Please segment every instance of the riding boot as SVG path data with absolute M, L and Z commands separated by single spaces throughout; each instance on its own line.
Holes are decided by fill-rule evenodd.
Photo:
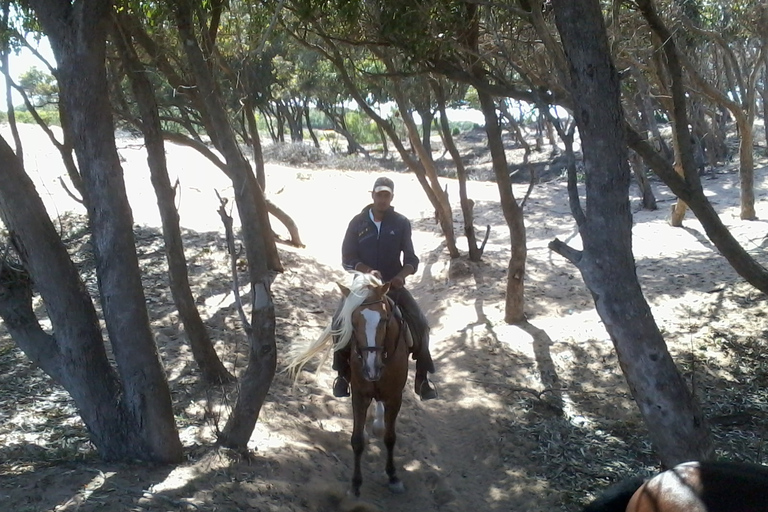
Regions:
M 421 370 L 417 367 L 415 378 L 415 391 L 422 401 L 438 398 L 437 392 L 427 377 L 427 371 Z
M 346 397 L 350 396 L 349 386 L 351 373 L 349 362 L 350 351 L 346 349 L 342 349 L 334 352 L 332 368 L 338 372 L 338 375 L 334 381 L 333 386 L 333 393 L 334 397 Z
M 429 349 L 429 332 L 427 331 L 422 336 L 418 349 L 418 353 L 414 353 L 413 357 L 416 361 L 417 374 L 421 370 L 422 372 L 435 373 L 436 370 Z

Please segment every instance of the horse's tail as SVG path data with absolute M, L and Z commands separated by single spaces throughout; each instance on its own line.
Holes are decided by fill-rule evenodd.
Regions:
M 582 512 L 625 512 L 630 500 L 634 494 L 643 484 L 645 480 L 642 476 L 636 476 L 624 480 L 608 488 L 603 494 L 583 508 Z
M 297 379 L 304 366 L 318 354 L 325 351 L 324 357 L 321 362 L 321 366 L 325 362 L 330 354 L 329 348 L 332 347 L 332 325 L 328 325 L 316 340 L 308 344 L 295 342 L 291 344 L 287 358 L 285 371 L 289 373 L 293 379 L 294 383 Z

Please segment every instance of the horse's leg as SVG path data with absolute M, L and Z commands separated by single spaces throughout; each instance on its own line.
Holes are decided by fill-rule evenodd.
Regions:
M 352 393 L 353 411 L 353 418 L 354 424 L 351 439 L 351 443 L 354 454 L 354 469 L 352 481 L 352 491 L 357 498 L 360 494 L 360 489 L 362 482 L 361 463 L 361 459 L 365 444 L 365 427 L 367 412 L 371 399 L 370 397 L 362 396 L 353 389 Z
M 403 397 L 399 396 L 390 400 L 385 403 L 385 426 L 384 441 L 387 451 L 386 472 L 389 478 L 388 485 L 391 492 L 398 493 L 403 493 L 405 489 L 403 484 L 397 476 L 394 461 L 394 448 L 396 440 L 396 420 L 401 406 L 402 398 Z

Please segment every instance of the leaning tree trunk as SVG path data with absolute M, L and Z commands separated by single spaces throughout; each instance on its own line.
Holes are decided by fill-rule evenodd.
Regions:
M 664 466 L 670 467 L 682 461 L 706 459 L 712 455 L 712 440 L 704 417 L 671 358 L 638 282 L 632 250 L 632 219 L 628 197 L 630 174 L 621 106 L 619 77 L 611 61 L 608 42 L 599 2 L 595 0 L 554 0 L 556 24 L 569 62 L 570 76 L 568 86 L 571 96 L 579 99 L 574 114 L 581 138 L 586 172 L 586 192 L 588 205 L 579 227 L 583 245 L 583 251 L 577 251 L 556 240 L 549 245 L 577 266 L 594 298 L 597 310 L 613 342 L 631 391 L 642 414 L 657 452 Z
M 74 4 L 52 0 L 31 0 L 31 4 L 47 35 L 58 64 L 59 93 L 73 133 L 77 134 L 74 145 L 83 182 L 103 314 L 121 379 L 123 392 L 122 399 L 131 423 L 147 447 L 146 459 L 177 462 L 181 457 L 181 447 L 174 421 L 169 388 L 150 327 L 133 233 L 133 222 L 115 142 L 105 65 L 106 32 L 112 2 L 89 0 Z
M 262 190 L 266 190 L 266 174 L 262 146 L 255 115 L 255 110 L 252 98 L 246 98 L 243 105 L 244 113 L 247 120 L 248 132 L 250 137 L 252 153 L 253 153 L 255 171 L 258 182 Z
M 411 147 L 414 148 L 419 158 L 419 168 L 427 180 L 436 201 L 435 210 L 436 216 L 446 240 L 446 244 L 451 258 L 457 258 L 460 254 L 456 245 L 456 240 L 454 230 L 452 210 L 447 192 L 441 188 L 430 149 L 424 146 L 411 113 L 408 109 L 405 100 L 396 83 L 394 90 L 394 96 L 397 103 L 411 143 Z
M 703 192 L 702 186 L 692 158 L 683 160 L 684 174 L 682 178 L 674 172 L 670 172 L 669 164 L 652 150 L 639 134 L 628 128 L 628 141 L 631 147 L 642 156 L 653 170 L 678 197 L 687 202 L 701 223 L 708 237 L 741 277 L 764 293 L 768 293 L 768 271 L 757 262 L 738 242 L 724 225 Z M 674 125 L 678 140 L 689 141 L 687 134 L 686 95 L 682 79 L 682 66 L 679 61 L 677 51 L 671 36 L 659 18 L 650 0 L 638 0 L 638 5 L 642 13 L 653 29 L 657 31 L 661 37 L 666 39 L 664 50 L 667 60 L 672 81 L 671 98 L 676 113 L 675 118 L 682 120 Z M 706 83 L 702 82 L 703 86 L 707 87 Z
M 121 31 L 115 23 L 114 41 L 128 74 L 141 117 L 141 129 L 144 136 L 151 179 L 155 192 L 162 223 L 171 292 L 191 348 L 194 359 L 201 371 L 205 381 L 209 383 L 231 382 L 234 378 L 224 366 L 218 356 L 197 308 L 190 288 L 188 272 L 181 232 L 179 215 L 175 205 L 175 191 L 171 183 L 168 173 L 161 122 L 154 92 L 146 71 L 133 50 L 130 40 L 126 41 L 127 33 Z
M 464 232 L 467 239 L 469 257 L 470 261 L 477 262 L 481 260 L 483 251 L 477 245 L 476 235 L 474 227 L 474 222 L 473 201 L 468 198 L 467 193 L 467 172 L 460 154 L 455 144 L 451 131 L 446 111 L 445 92 L 441 83 L 434 79 L 431 83 L 435 92 L 440 118 L 440 125 L 443 141 L 456 166 L 459 189 L 460 202 L 464 223 Z
M 180 38 L 211 123 L 207 128 L 218 133 L 219 150 L 225 158 L 235 193 L 235 200 L 241 220 L 241 227 L 247 260 L 251 293 L 251 323 L 253 331 L 248 333 L 250 347 L 248 364 L 241 377 L 237 402 L 218 440 L 220 444 L 241 451 L 245 451 L 276 372 L 277 356 L 275 333 L 275 312 L 271 292 L 271 279 L 270 270 L 281 270 L 269 223 L 266 203 L 263 193 L 251 168 L 241 152 L 225 110 L 223 102 L 208 67 L 208 63 L 194 35 L 191 0 L 176 0 L 176 17 Z
M 147 459 L 150 451 L 136 424 L 120 402 L 120 382 L 108 359 L 97 315 L 91 299 L 34 186 L 6 141 L 0 137 L 0 217 L 11 234 L 13 243 L 21 258 L 25 272 L 4 263 L 0 274 L 0 315 L 14 340 L 29 358 L 70 394 L 100 456 L 108 460 Z M 54 332 L 51 336 L 42 330 L 32 307 L 32 283 L 44 302 Z

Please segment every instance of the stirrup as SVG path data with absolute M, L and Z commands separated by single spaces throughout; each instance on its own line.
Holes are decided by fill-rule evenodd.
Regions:
M 333 386 L 333 393 L 334 397 L 350 397 L 349 384 L 347 380 L 344 376 L 339 375 L 334 381 Z
M 431 384 L 429 380 L 425 377 L 418 389 L 418 394 L 422 401 L 434 399 L 438 398 L 438 394 L 435 388 Z

